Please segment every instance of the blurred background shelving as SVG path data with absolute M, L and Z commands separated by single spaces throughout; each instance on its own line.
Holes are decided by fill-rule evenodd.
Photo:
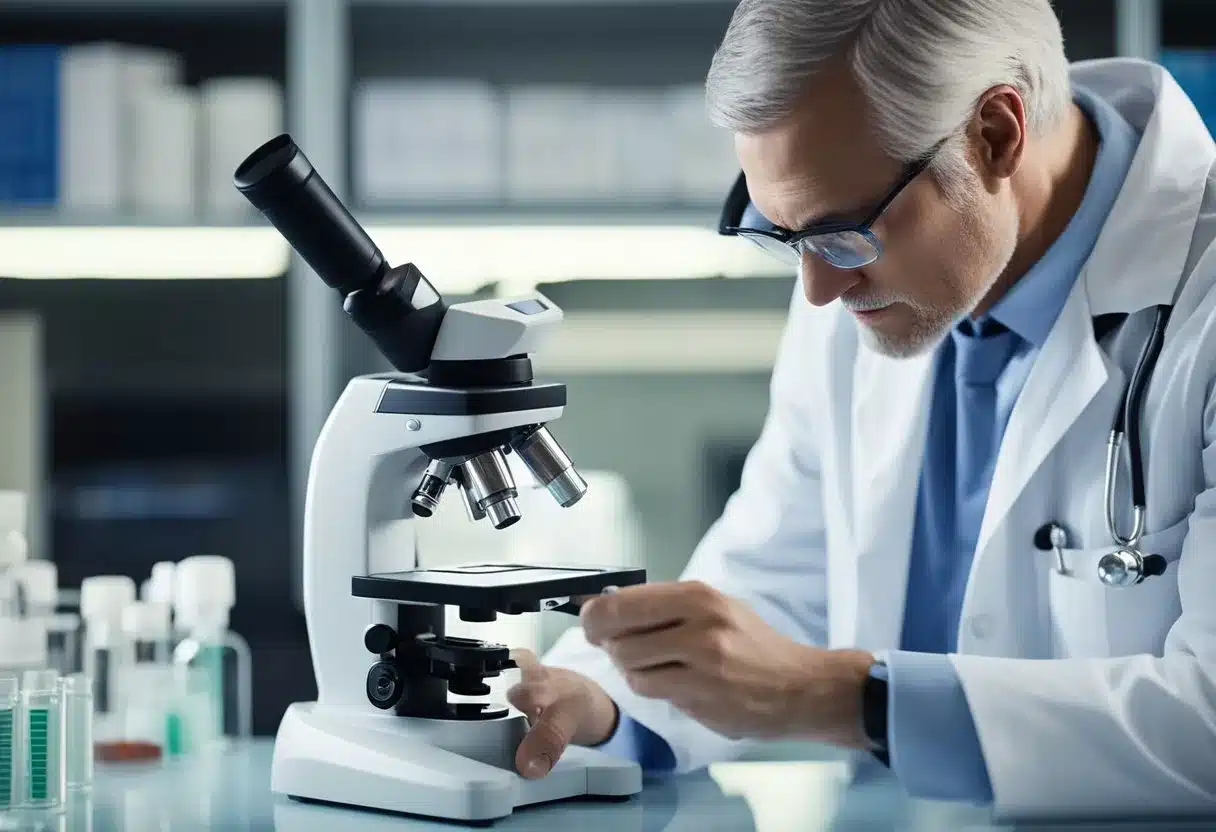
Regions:
M 743 457 L 758 433 L 768 404 L 768 375 L 794 280 L 751 252 L 713 234 L 720 202 L 736 173 L 729 138 L 707 126 L 700 112 L 699 86 L 735 4 L 726 0 L 4 0 L 0 5 L 0 63 L 18 46 L 53 46 L 58 52 L 115 44 L 169 57 L 175 69 L 168 101 L 185 94 L 201 122 L 206 92 L 224 79 L 255 79 L 278 94 L 278 109 L 260 130 L 280 122 L 395 261 L 414 259 L 452 298 L 538 286 L 566 310 L 569 325 L 537 365 L 568 383 L 570 407 L 554 431 L 581 468 L 614 471 L 627 483 L 643 536 L 646 567 L 656 579 L 674 577 L 737 483 Z M 309 454 L 326 413 L 350 375 L 386 369 L 362 334 L 344 321 L 336 299 L 237 198 L 225 211 L 208 207 L 207 182 L 232 159 L 209 165 L 206 132 L 193 130 L 193 183 L 168 206 L 172 163 L 140 155 L 140 170 L 169 169 L 149 203 L 124 193 L 85 210 L 60 197 L 0 201 L 0 277 L 0 290 L 0 316 L 26 315 L 37 321 L 46 430 L 31 487 L 45 482 L 45 540 L 67 585 L 103 570 L 144 576 L 153 561 L 210 551 L 234 558 L 239 579 L 234 624 L 255 650 L 255 729 L 272 732 L 285 703 L 313 695 L 312 679 L 299 604 L 299 521 Z M 1075 60 L 1120 54 L 1165 60 L 1207 113 L 1216 113 L 1216 5 L 1202 0 L 1057 0 L 1070 57 Z M 0 83 L 0 129 L 15 96 L 12 80 Z M 0 140 L 0 177 L 19 151 Z M 128 495 L 116 503 L 95 500 L 99 488 Z M 171 142 L 146 141 L 146 147 L 182 150 Z M 58 108 L 44 123 L 62 129 Z

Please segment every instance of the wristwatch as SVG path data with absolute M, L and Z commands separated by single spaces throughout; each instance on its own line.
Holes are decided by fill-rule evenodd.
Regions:
M 863 732 L 870 743 L 872 753 L 885 765 L 889 765 L 888 712 L 888 669 L 886 663 L 880 659 L 872 664 L 863 686 L 862 695 L 862 710 Z

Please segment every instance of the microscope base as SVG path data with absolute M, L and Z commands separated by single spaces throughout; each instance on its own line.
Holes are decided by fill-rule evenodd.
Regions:
M 527 727 L 526 718 L 516 712 L 502 719 L 486 721 L 423 720 L 311 703 L 294 703 L 285 712 L 275 741 L 271 791 L 288 797 L 451 820 L 484 821 L 509 816 L 516 807 L 585 796 L 611 798 L 626 797 L 641 791 L 641 769 L 634 763 L 583 747 L 570 747 L 549 775 L 538 780 L 528 780 L 515 773 L 512 756 Z

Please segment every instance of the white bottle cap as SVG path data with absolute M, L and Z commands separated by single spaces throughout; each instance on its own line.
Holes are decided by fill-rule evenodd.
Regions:
M 167 604 L 156 602 L 133 602 L 126 606 L 122 614 L 122 628 L 128 638 L 135 641 L 164 641 L 170 637 L 170 610 Z
M 175 572 L 175 587 L 174 602 L 177 621 L 186 628 L 191 628 L 205 622 L 227 626 L 229 612 L 235 602 L 235 575 L 232 560 L 221 556 L 201 555 L 186 558 L 177 564 Z
M 41 559 L 27 561 L 14 567 L 14 576 L 23 589 L 26 603 L 37 608 L 49 610 L 55 606 L 57 593 L 57 567 L 53 562 Z
M 124 609 L 135 600 L 135 583 L 130 577 L 117 575 L 100 575 L 86 578 L 81 582 L 80 615 L 87 621 L 94 619 L 103 619 L 116 625 L 120 623 Z
M 172 605 L 174 598 L 176 564 L 170 561 L 156 562 L 152 567 L 147 593 L 143 600 L 158 602 Z
M 25 536 L 20 530 L 6 530 L 0 527 L 0 571 L 24 562 L 28 559 L 28 544 Z
M 35 618 L 17 618 L 0 618 L 0 668 L 33 668 L 45 666 L 47 662 L 47 635 L 45 621 Z

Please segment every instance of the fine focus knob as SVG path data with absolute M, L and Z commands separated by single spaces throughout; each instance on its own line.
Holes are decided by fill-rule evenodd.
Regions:
M 364 633 L 364 643 L 367 650 L 376 655 L 382 655 L 395 649 L 398 643 L 398 638 L 394 629 L 386 624 L 379 623 L 369 626 Z
M 406 692 L 405 681 L 399 668 L 391 662 L 381 661 L 373 665 L 369 670 L 365 687 L 367 696 L 371 704 L 377 708 L 385 710 L 395 707 L 404 697 Z

